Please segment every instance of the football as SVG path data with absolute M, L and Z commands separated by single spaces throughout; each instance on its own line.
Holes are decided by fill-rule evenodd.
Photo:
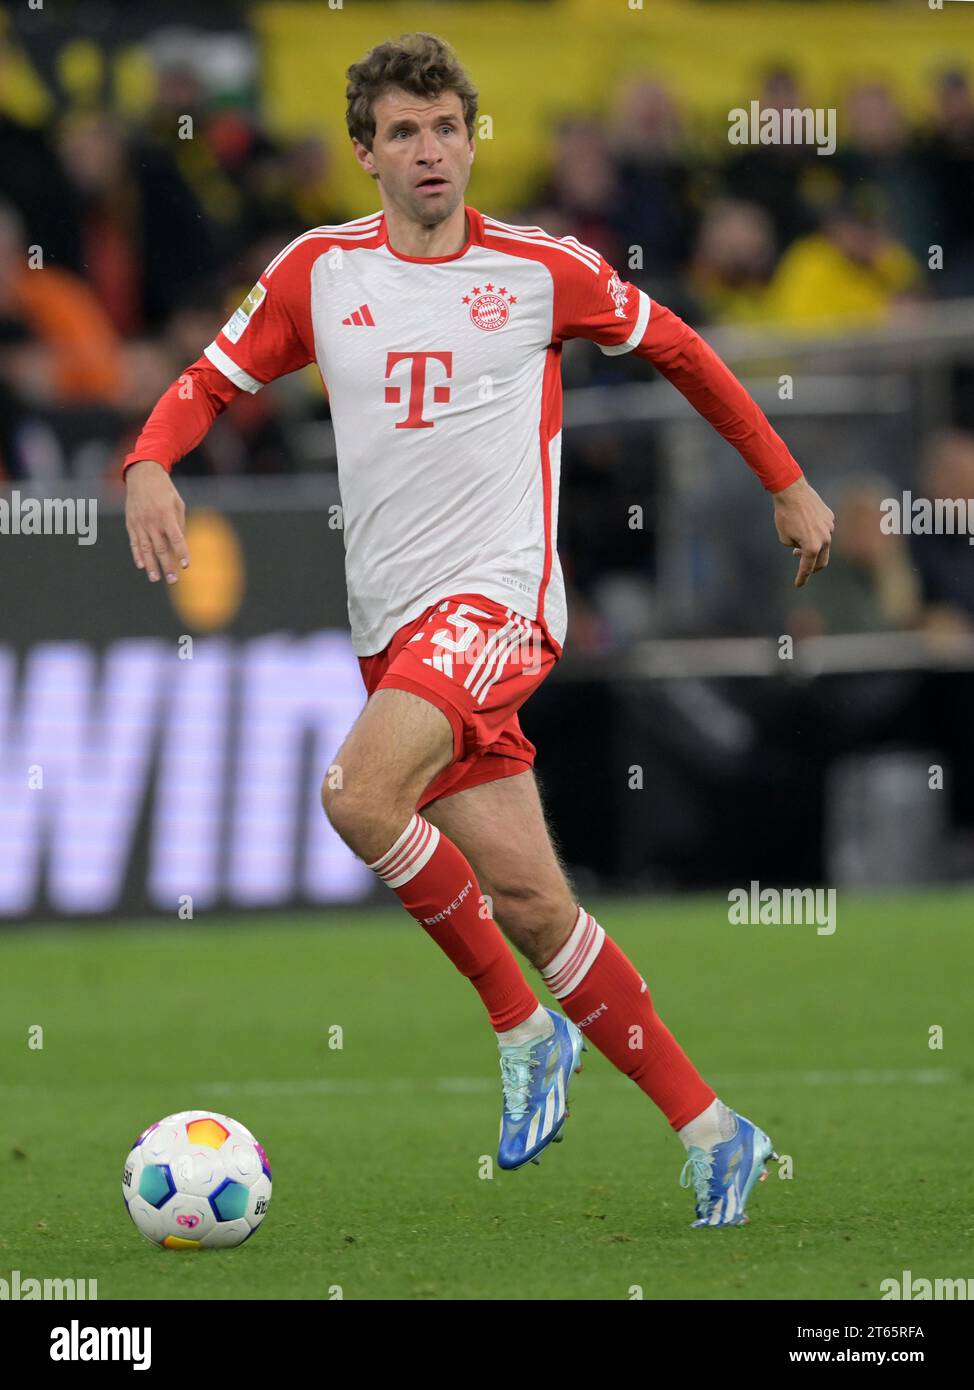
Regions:
M 148 1127 L 135 1142 L 124 1164 L 123 1195 L 129 1214 L 139 1231 L 151 1242 L 170 1249 L 228 1248 L 239 1245 L 253 1234 L 266 1215 L 272 1192 L 271 1171 L 264 1149 L 248 1129 L 228 1116 L 208 1111 L 184 1111 L 166 1117 Z

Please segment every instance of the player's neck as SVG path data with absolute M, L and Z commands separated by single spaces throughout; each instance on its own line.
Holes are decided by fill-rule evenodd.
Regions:
M 409 218 L 394 208 L 385 208 L 385 214 L 389 246 L 400 255 L 422 258 L 435 258 L 453 255 L 462 250 L 469 238 L 465 205 L 461 202 L 450 216 L 443 222 L 432 227 L 426 227 Z

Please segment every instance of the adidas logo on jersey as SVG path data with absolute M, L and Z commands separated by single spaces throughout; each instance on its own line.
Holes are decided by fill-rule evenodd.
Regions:
M 367 304 L 363 304 L 355 311 L 341 321 L 343 325 L 370 326 L 376 326 L 370 310 Z

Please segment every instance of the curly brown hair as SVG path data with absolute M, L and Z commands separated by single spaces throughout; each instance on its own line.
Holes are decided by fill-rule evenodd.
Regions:
M 468 138 L 472 139 L 478 104 L 478 92 L 450 46 L 435 35 L 423 32 L 404 34 L 397 40 L 387 40 L 373 47 L 363 58 L 348 68 L 346 124 L 350 135 L 371 151 L 375 134 L 374 101 L 388 88 L 397 88 L 419 97 L 434 98 L 452 90 L 460 97 Z

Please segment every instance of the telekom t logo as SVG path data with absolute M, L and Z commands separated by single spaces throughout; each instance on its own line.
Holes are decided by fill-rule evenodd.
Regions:
M 422 418 L 426 389 L 427 363 L 431 361 L 439 363 L 447 380 L 452 377 L 452 352 L 388 352 L 385 376 L 389 380 L 398 364 L 411 361 L 408 414 L 405 419 L 397 421 L 395 425 L 396 429 L 415 428 L 432 428 L 436 422 Z M 432 389 L 432 400 L 436 403 L 446 403 L 450 401 L 450 387 L 446 385 L 434 385 Z M 397 404 L 401 401 L 401 388 L 397 385 L 386 385 L 385 390 L 385 402 Z

